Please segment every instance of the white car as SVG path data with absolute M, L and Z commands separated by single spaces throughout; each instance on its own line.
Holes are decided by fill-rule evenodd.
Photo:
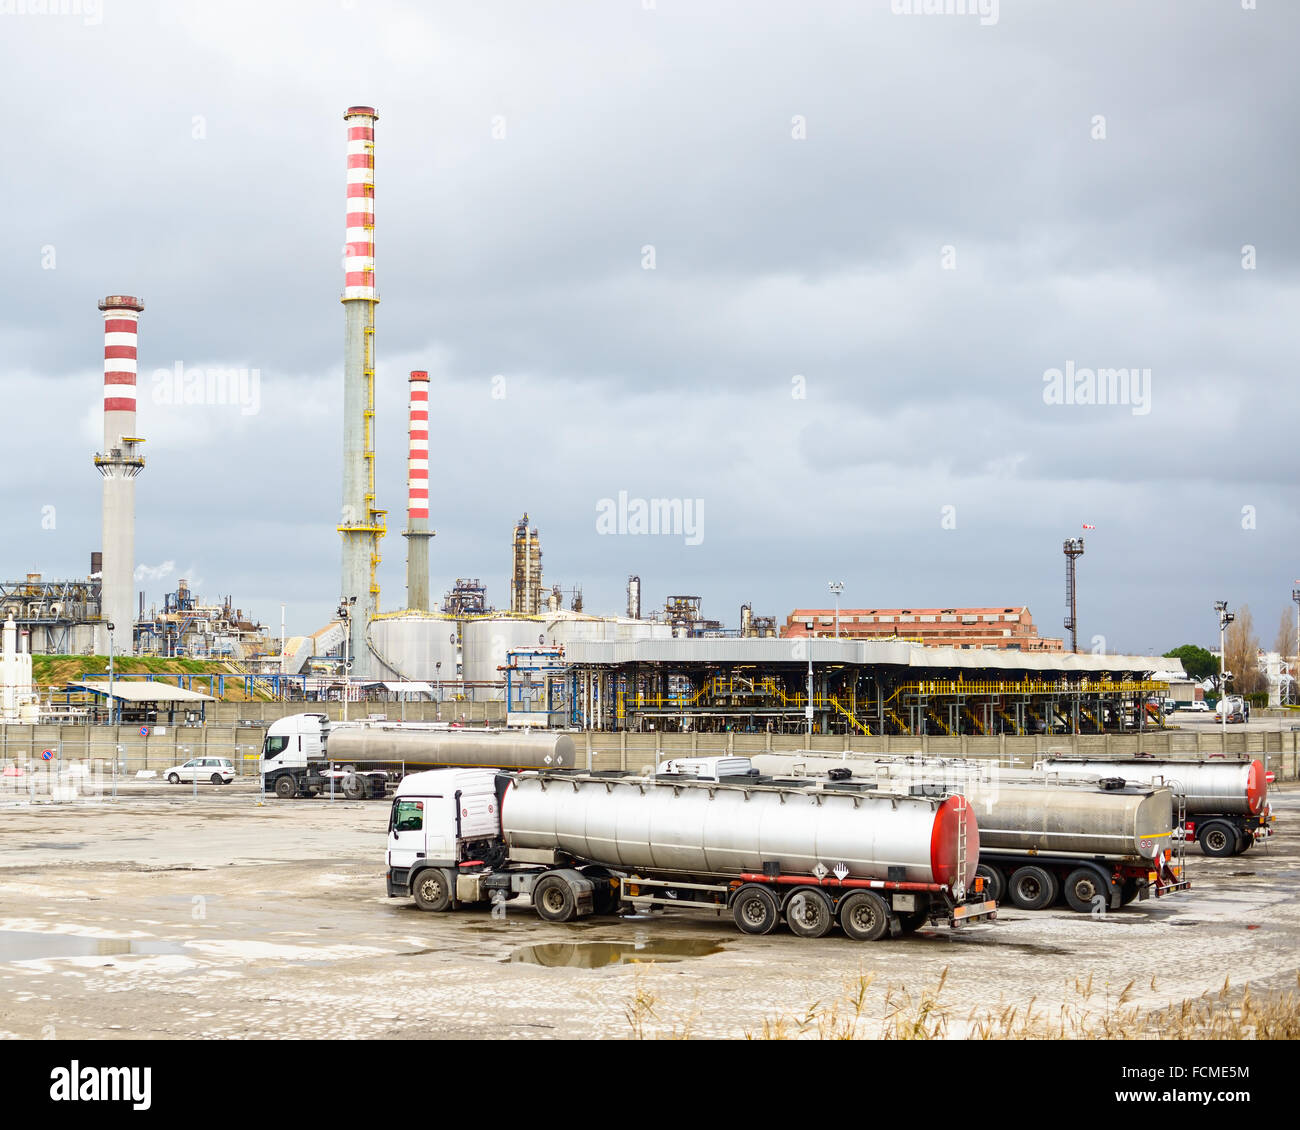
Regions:
M 168 783 L 177 784 L 182 782 L 209 781 L 213 784 L 232 783 L 235 775 L 232 759 L 227 758 L 203 757 L 191 759 L 182 765 L 168 769 L 164 775 Z

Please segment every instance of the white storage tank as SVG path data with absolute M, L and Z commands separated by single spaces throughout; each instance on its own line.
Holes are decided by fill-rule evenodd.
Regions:
M 385 617 L 372 621 L 369 630 L 369 638 L 382 659 L 392 669 L 388 677 L 431 682 L 441 681 L 445 687 L 455 685 L 460 654 L 458 623 L 452 618 L 434 614 L 412 615 Z

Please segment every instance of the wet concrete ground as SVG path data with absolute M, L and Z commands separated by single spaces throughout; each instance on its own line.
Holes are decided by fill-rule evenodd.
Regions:
M 387 804 L 272 800 L 260 807 L 250 786 L 201 787 L 198 803 L 159 787 L 108 803 L 0 807 L 0 1036 L 26 1038 L 507 1037 L 623 1038 L 633 1035 L 737 1036 L 761 1030 L 764 1020 L 831 1003 L 861 974 L 874 974 L 866 1016 L 879 1020 L 891 985 L 918 994 L 949 968 L 940 1002 L 954 1015 L 954 1033 L 970 1011 L 1035 1000 L 1041 1010 L 1082 1002 L 1073 985 L 1093 976 L 1093 1011 L 1133 982 L 1129 1003 L 1157 1007 L 1221 988 L 1226 974 L 1235 986 L 1293 988 L 1300 963 L 1300 789 L 1274 790 L 1278 832 L 1271 845 L 1225 861 L 1187 853 L 1194 890 L 1096 919 L 1060 909 L 1035 913 L 1006 908 L 997 924 L 863 944 L 836 934 L 812 942 L 782 932 L 763 938 L 744 937 L 726 920 L 679 914 L 546 925 L 521 903 L 500 920 L 481 910 L 432 916 L 383 894 Z

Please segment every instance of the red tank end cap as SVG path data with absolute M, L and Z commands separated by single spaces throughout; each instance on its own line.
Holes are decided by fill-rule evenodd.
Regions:
M 113 309 L 125 309 L 140 312 L 145 308 L 142 300 L 135 297 L 122 295 L 109 295 L 98 303 L 98 308 L 102 311 Z
M 428 375 L 427 371 L 410 371 L 410 380 L 415 381 L 428 381 Z
M 943 885 L 953 885 L 960 874 L 968 884 L 973 880 L 979 856 L 978 828 L 973 806 L 962 796 L 949 796 L 940 806 L 935 815 L 931 840 L 931 863 L 933 882 Z M 959 859 L 959 834 L 963 821 L 965 825 L 965 860 Z
M 1268 786 L 1263 764 L 1258 760 L 1253 760 L 1250 764 L 1248 771 L 1247 784 L 1247 797 L 1251 813 L 1258 813 L 1263 809 L 1266 799 Z

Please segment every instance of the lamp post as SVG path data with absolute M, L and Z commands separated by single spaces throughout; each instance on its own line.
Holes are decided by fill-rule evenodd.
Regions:
M 840 633 L 839 602 L 840 595 L 844 589 L 844 584 L 841 580 L 828 582 L 830 591 L 835 597 L 835 637 L 838 641 Z
M 339 604 L 338 614 L 343 624 L 345 635 L 345 660 L 343 676 L 343 696 L 342 719 L 345 723 L 348 719 L 348 705 L 350 694 L 350 672 L 352 664 L 350 654 L 351 620 L 355 596 L 349 596 Z
M 115 626 L 113 622 L 108 622 L 107 627 L 109 646 L 109 659 L 108 670 L 109 684 L 108 688 L 109 698 L 109 704 L 110 724 L 115 724 L 116 702 L 113 691 L 114 675 L 114 636 Z
M 1224 748 L 1226 753 L 1227 720 L 1228 714 L 1226 700 L 1226 680 L 1229 674 L 1226 669 L 1226 656 L 1225 637 L 1226 627 L 1235 620 L 1235 615 L 1227 611 L 1227 601 L 1215 601 L 1215 610 L 1219 613 L 1220 636 L 1220 653 L 1221 669 L 1218 707 L 1221 717 Z
M 441 703 L 442 699 L 440 670 L 441 666 L 441 661 L 435 662 L 437 695 L 436 720 L 441 721 Z

